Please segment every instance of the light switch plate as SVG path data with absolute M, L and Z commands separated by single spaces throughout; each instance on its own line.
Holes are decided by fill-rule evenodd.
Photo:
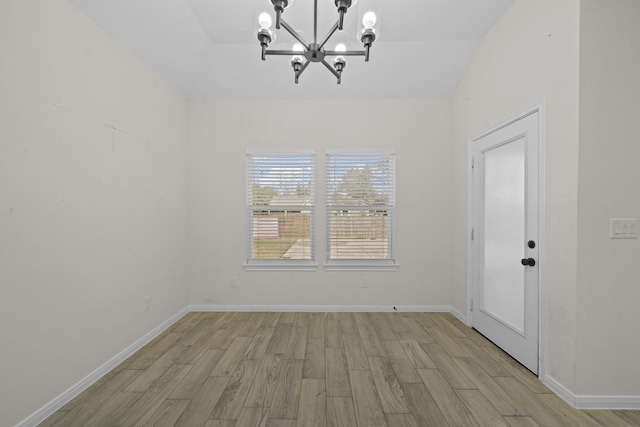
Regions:
M 611 220 L 610 239 L 637 239 L 637 219 L 612 219 Z

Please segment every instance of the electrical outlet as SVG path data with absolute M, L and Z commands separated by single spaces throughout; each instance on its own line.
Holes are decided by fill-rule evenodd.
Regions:
M 238 277 L 236 276 L 232 276 L 230 279 L 230 287 L 233 288 L 237 287 Z
M 151 299 L 150 295 L 148 295 L 144 297 L 144 311 L 146 311 L 150 310 L 151 306 Z
M 362 276 L 362 288 L 368 288 L 368 277 L 364 276 L 363 278 Z

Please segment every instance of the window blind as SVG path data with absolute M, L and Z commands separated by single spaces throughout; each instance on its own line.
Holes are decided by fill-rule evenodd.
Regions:
M 391 152 L 367 153 L 352 153 L 328 152 L 327 157 L 326 185 L 327 205 L 326 209 L 327 221 L 327 262 L 343 260 L 363 260 L 372 261 L 393 260 L 393 219 L 395 211 L 395 154 Z
M 294 151 L 269 153 L 257 152 L 247 152 L 246 177 L 247 186 L 248 246 L 248 262 L 277 261 L 288 263 L 297 260 L 314 260 L 313 241 L 314 195 L 314 153 Z

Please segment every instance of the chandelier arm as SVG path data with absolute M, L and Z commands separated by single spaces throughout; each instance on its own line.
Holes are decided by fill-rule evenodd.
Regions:
M 339 81 L 340 79 L 340 74 L 328 63 L 323 59 L 321 62 Z
M 324 39 L 323 42 L 319 45 L 319 49 L 322 49 L 323 47 L 333 35 L 337 30 L 339 25 L 339 22 L 336 22 L 327 35 Z
M 310 61 L 306 61 L 302 66 L 300 70 L 297 74 L 299 76 L 303 73 L 310 63 Z
M 287 56 L 298 55 L 301 53 L 291 50 L 266 50 L 265 54 L 268 55 L 278 55 Z
M 314 0 L 314 43 L 318 44 L 317 43 L 318 39 L 317 40 L 318 26 L 318 1 Z
M 282 28 L 283 26 L 287 32 L 288 32 L 305 47 L 306 50 L 309 50 L 309 44 L 288 24 L 286 22 L 283 18 L 281 21 Z
M 341 52 L 337 51 L 333 50 L 335 51 L 325 51 L 325 56 L 365 56 L 366 54 L 365 50 L 361 51 L 353 51 L 353 50 Z
M 282 20 L 281 15 L 282 11 L 280 9 L 276 9 L 276 25 L 275 25 L 278 30 L 281 28 L 281 22 Z
M 295 84 L 298 84 L 300 75 L 302 74 L 307 67 L 309 65 L 310 61 L 306 61 L 301 67 L 298 71 L 295 72 Z

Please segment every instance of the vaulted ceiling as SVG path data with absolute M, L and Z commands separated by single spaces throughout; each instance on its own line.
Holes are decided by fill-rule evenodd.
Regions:
M 345 18 L 345 31 L 337 33 L 326 46 L 330 50 L 339 42 L 345 43 L 348 49 L 362 49 L 356 37 L 359 22 L 365 11 L 374 10 L 378 17 L 378 38 L 372 48 L 370 61 L 365 63 L 363 57 L 349 57 L 341 85 L 337 85 L 334 76 L 320 64 L 311 64 L 300 78 L 300 83 L 295 86 L 289 56 L 268 56 L 264 63 L 260 58 L 260 47 L 256 38 L 257 18 L 261 11 L 274 12 L 270 0 L 71 0 L 75 5 L 174 87 L 191 99 L 368 98 L 435 98 L 452 96 L 480 40 L 515 0 L 360 0 L 350 8 Z M 313 0 L 294 0 L 282 17 L 308 40 L 313 39 Z M 334 0 L 318 0 L 318 38 L 323 39 L 337 18 Z M 295 40 L 282 29 L 270 48 L 290 49 Z

